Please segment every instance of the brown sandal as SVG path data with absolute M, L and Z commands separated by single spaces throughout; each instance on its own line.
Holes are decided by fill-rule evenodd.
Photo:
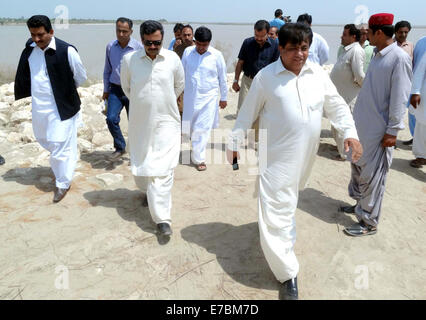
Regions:
M 201 163 L 197 165 L 197 170 L 200 171 L 205 171 L 207 168 L 205 163 Z
M 426 159 L 422 158 L 417 158 L 417 159 L 410 161 L 410 166 L 414 167 L 415 168 L 422 168 L 423 165 L 426 165 Z

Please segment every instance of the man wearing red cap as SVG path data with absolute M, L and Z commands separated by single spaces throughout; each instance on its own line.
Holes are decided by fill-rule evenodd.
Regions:
M 346 234 L 353 236 L 361 236 L 375 234 L 377 230 L 385 187 L 386 176 L 392 161 L 392 155 L 396 140 L 398 131 L 404 129 L 403 118 L 411 87 L 412 72 L 411 59 L 392 39 L 394 31 L 392 14 L 382 13 L 371 16 L 368 28 L 370 43 L 375 46 L 376 55 L 371 61 L 361 90 L 354 108 L 353 115 L 356 127 L 364 152 L 360 160 L 351 164 L 352 174 L 349 186 L 349 195 L 357 201 L 356 205 L 340 208 L 347 213 L 356 213 L 359 223 L 345 229 Z

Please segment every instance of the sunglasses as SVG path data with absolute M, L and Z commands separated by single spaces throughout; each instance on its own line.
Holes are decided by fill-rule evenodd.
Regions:
M 160 46 L 162 43 L 162 41 L 155 41 L 145 40 L 144 43 L 144 45 L 148 47 L 152 45 L 153 43 L 156 46 Z

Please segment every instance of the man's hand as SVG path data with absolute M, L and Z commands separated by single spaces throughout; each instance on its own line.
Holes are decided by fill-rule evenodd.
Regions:
M 420 104 L 421 100 L 420 95 L 418 94 L 414 94 L 411 96 L 410 103 L 415 109 Z
M 384 148 L 387 147 L 392 147 L 396 145 L 396 143 L 397 137 L 392 135 L 386 134 L 385 134 L 382 140 L 382 145 Z
M 102 97 L 102 101 L 103 99 L 104 101 L 108 99 L 109 97 L 109 93 L 108 92 L 104 92 Z
M 223 109 L 227 107 L 227 101 L 221 101 L 219 102 L 219 106 L 222 110 Z
M 235 92 L 239 92 L 240 88 L 239 84 L 237 83 L 239 82 L 234 82 L 232 86 L 232 87 Z
M 182 44 L 182 40 L 180 39 L 176 39 L 176 40 L 173 46 L 173 50 L 175 50 L 177 46 L 181 45 Z
M 363 149 L 361 144 L 358 140 L 351 138 L 349 138 L 344 140 L 344 146 L 345 152 L 349 152 L 350 147 L 352 150 L 352 162 L 357 162 L 361 157 L 363 153 Z
M 240 157 L 239 152 L 234 151 L 227 149 L 226 154 L 227 154 L 227 158 L 228 162 L 232 165 L 233 164 L 233 160 L 236 156 L 239 161 Z

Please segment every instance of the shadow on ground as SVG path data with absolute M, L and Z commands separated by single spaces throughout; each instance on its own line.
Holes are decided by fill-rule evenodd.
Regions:
M 130 190 L 122 188 L 121 189 L 111 190 L 94 191 L 88 192 L 83 195 L 86 200 L 94 207 L 99 206 L 109 208 L 115 208 L 120 217 L 127 221 L 134 222 L 143 231 L 155 235 L 157 238 L 158 243 L 162 245 L 167 243 L 170 239 L 161 237 L 157 234 L 156 224 L 152 221 L 148 207 L 142 207 L 142 193 L 137 190 Z
M 14 181 L 20 184 L 30 186 L 34 186 L 38 189 L 44 192 L 50 192 L 54 191 L 55 187 L 55 178 L 53 173 L 50 167 L 37 167 L 33 168 L 17 168 L 9 170 L 2 176 L 3 180 L 7 182 Z M 51 178 L 51 182 L 43 182 L 41 181 L 43 177 Z
M 356 220 L 355 216 L 346 214 L 339 211 L 340 206 L 350 206 L 356 203 L 355 202 L 351 204 L 338 200 L 331 198 L 323 193 L 315 189 L 308 188 L 300 192 L 299 197 L 298 208 L 308 213 L 314 217 L 327 223 L 332 224 L 337 224 L 342 226 L 347 227 L 353 224 Z
M 183 239 L 204 248 L 209 252 L 215 254 L 218 262 L 226 273 L 234 280 L 246 286 L 254 288 L 273 290 L 279 290 L 279 284 L 273 275 L 264 257 L 259 241 L 259 234 L 257 222 L 239 226 L 235 226 L 224 223 L 208 223 L 206 224 L 192 225 L 181 230 L 181 234 Z
M 335 145 L 327 143 L 320 143 L 317 154 L 322 157 L 335 161 L 337 161 L 336 159 L 339 155 L 337 147 Z
M 117 167 L 123 164 L 125 160 L 129 161 L 129 158 L 125 155 L 116 160 L 112 160 L 111 157 L 112 151 L 96 151 L 89 153 L 82 153 L 80 157 L 81 160 L 90 164 L 93 169 L 104 169 L 108 171 L 114 170 Z
M 391 169 L 399 171 L 414 178 L 415 179 L 419 180 L 421 182 L 426 182 L 426 173 L 421 170 L 423 169 L 419 168 L 415 168 L 410 166 L 409 162 L 415 158 L 413 157 L 414 158 L 409 160 L 397 158 L 393 158 L 392 162 Z

